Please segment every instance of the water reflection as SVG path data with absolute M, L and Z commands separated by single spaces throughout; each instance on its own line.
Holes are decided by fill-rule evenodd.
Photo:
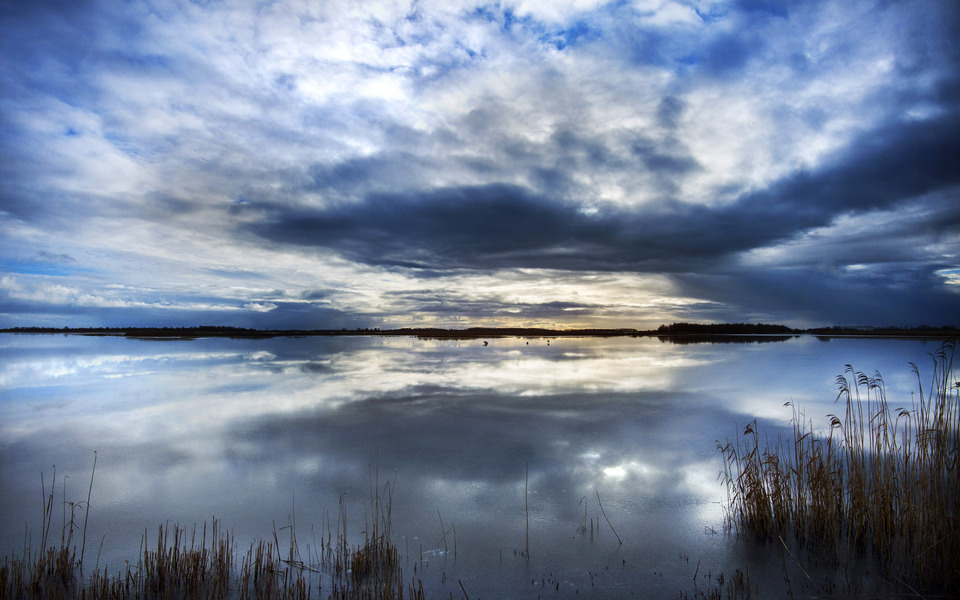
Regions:
M 0 539 L 4 553 L 21 548 L 39 524 L 39 473 L 67 475 L 65 499 L 80 499 L 95 449 L 99 457 L 90 522 L 93 539 L 104 541 L 101 562 L 117 565 L 135 556 L 143 530 L 162 522 L 189 524 L 220 517 L 241 541 L 268 536 L 297 517 L 300 541 L 322 539 L 328 517 L 345 497 L 353 536 L 362 535 L 371 488 L 388 480 L 395 483 L 393 520 L 399 548 L 408 558 L 427 556 L 419 568 L 429 590 L 459 593 L 458 580 L 480 595 L 528 595 L 530 581 L 564 573 L 562 593 L 597 591 L 595 572 L 606 572 L 600 594 L 617 590 L 677 594 L 694 571 L 683 555 L 719 567 L 738 559 L 730 540 L 723 535 L 716 440 L 733 436 L 749 418 L 769 419 L 772 433 L 791 418 L 783 402 L 801 403 L 814 418 L 832 411 L 833 380 L 849 361 L 884 372 L 890 398 L 908 398 L 913 385 L 906 362 L 921 363 L 937 344 L 914 341 L 843 340 L 824 344 L 809 337 L 762 345 L 673 345 L 647 338 L 525 340 L 432 341 L 403 338 L 200 339 L 162 342 L 111 338 L 7 336 L 0 338 L 3 421 L 0 425 Z M 456 526 L 458 553 L 444 543 L 439 519 Z M 514 554 L 526 550 L 526 517 L 530 516 L 530 562 Z M 620 545 L 606 518 L 624 541 Z

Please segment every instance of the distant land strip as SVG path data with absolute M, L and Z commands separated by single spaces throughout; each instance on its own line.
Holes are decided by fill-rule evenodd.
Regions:
M 496 328 L 476 327 L 463 329 L 419 328 L 382 329 L 376 328 L 336 329 L 255 329 L 225 326 L 163 327 L 93 327 L 89 328 L 17 327 L 0 329 L 0 333 L 35 334 L 58 334 L 176 339 L 210 337 L 257 338 L 324 336 L 408 336 L 429 339 L 468 339 L 513 337 L 528 338 L 557 337 L 595 337 L 654 336 L 662 338 L 729 336 L 767 336 L 788 337 L 800 335 L 815 335 L 819 337 L 854 336 L 946 338 L 960 337 L 960 328 L 955 326 L 885 327 L 857 327 L 839 326 L 805 329 L 795 329 L 782 325 L 758 323 L 725 323 L 717 324 L 673 323 L 654 330 L 623 328 L 552 329 L 548 328 Z

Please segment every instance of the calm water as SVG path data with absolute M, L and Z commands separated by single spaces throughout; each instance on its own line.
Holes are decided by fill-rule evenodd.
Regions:
M 335 525 L 341 497 L 348 519 L 348 534 L 355 543 L 363 538 L 372 479 L 393 483 L 393 533 L 409 576 L 415 563 L 429 595 L 462 597 L 460 582 L 472 598 L 675 597 L 709 589 L 719 573 L 747 565 L 764 595 L 784 593 L 784 562 L 778 547 L 760 545 L 724 532 L 717 440 L 733 439 L 755 417 L 773 438 L 792 417 L 784 402 L 798 404 L 818 423 L 837 408 L 835 379 L 845 366 L 883 374 L 892 405 L 909 405 L 916 383 L 907 362 L 917 362 L 925 376 L 938 341 L 797 338 L 771 343 L 674 345 L 653 338 L 489 340 L 433 341 L 410 338 L 290 338 L 263 340 L 210 339 L 162 341 L 104 337 L 1 335 L 0 340 L 0 549 L 5 555 L 39 543 L 42 473 L 48 489 L 56 465 L 58 502 L 54 530 L 62 526 L 59 501 L 85 501 L 95 450 L 98 456 L 87 536 L 87 562 L 119 568 L 136 557 L 145 528 L 152 541 L 159 523 L 191 525 L 217 517 L 233 532 L 242 552 L 256 538 L 286 540 L 293 519 L 302 553 L 327 536 L 327 519 Z M 875 584 L 854 572 L 845 574 L 867 591 Z M 525 489 L 529 513 L 529 561 L 518 554 L 527 548 Z M 795 591 L 802 575 L 790 566 Z M 445 547 L 440 519 L 448 530 Z

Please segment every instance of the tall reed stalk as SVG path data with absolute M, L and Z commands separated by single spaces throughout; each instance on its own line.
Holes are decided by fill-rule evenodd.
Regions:
M 407 586 L 404 580 L 398 550 L 391 540 L 393 485 L 388 482 L 380 489 L 378 469 L 375 478 L 371 475 L 370 522 L 364 533 L 364 544 L 350 548 L 345 533 L 339 538 L 333 568 L 333 588 L 330 598 L 334 600 L 402 600 L 405 596 L 414 600 L 424 600 L 422 582 L 414 577 Z M 346 514 L 341 495 L 340 515 L 344 532 L 346 531 Z
M 810 542 L 820 549 L 830 549 L 841 558 L 853 552 L 875 554 L 890 577 L 906 586 L 919 586 L 921 590 L 955 590 L 960 584 L 960 384 L 956 380 L 953 364 L 956 343 L 945 343 L 932 356 L 932 381 L 925 394 L 918 366 L 910 364 L 920 388 L 908 408 L 891 409 L 880 373 L 870 376 L 847 365 L 844 374 L 837 377 L 838 403 L 843 403 L 841 415 L 829 415 L 829 428 L 820 435 L 797 407 L 793 407 L 792 441 L 761 444 L 756 420 L 747 425 L 737 442 L 718 445 L 724 459 L 723 479 L 728 493 L 728 521 L 732 527 L 773 539 L 791 530 L 801 542 Z
M 314 592 L 321 596 L 322 572 L 302 560 L 296 536 L 296 520 L 291 516 L 289 555 L 282 558 L 276 529 L 273 542 L 255 541 L 240 559 L 239 572 L 234 577 L 236 545 L 232 536 L 215 518 L 209 528 L 205 522 L 201 530 L 160 524 L 153 544 L 145 530 L 136 566 L 128 563 L 125 569 L 113 572 L 95 567 L 87 578 L 80 574 L 82 559 L 71 544 L 72 537 L 61 536 L 60 546 L 50 545 L 55 479 L 48 493 L 41 474 L 43 509 L 40 551 L 26 550 L 24 556 L 8 556 L 0 559 L 0 600 L 173 600 L 237 598 L 241 600 L 309 600 Z M 346 535 L 346 510 L 341 498 L 339 533 L 335 549 L 328 536 L 327 546 L 317 557 L 319 567 L 332 574 L 332 590 L 327 597 L 339 600 L 423 600 L 422 582 L 415 578 L 408 583 L 404 581 L 397 549 L 390 539 L 393 486 L 387 482 L 381 495 L 378 480 L 376 490 L 371 492 L 372 526 L 368 526 L 362 546 L 350 547 Z M 70 522 L 63 525 L 72 532 L 75 526 L 73 512 L 74 502 L 71 506 Z M 92 474 L 87 503 L 89 508 L 92 485 Z

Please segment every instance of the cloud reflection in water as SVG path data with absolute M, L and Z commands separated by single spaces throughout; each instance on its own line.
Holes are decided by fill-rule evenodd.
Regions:
M 493 340 L 489 343 L 370 338 L 239 340 L 210 339 L 161 343 L 109 338 L 6 338 L 0 346 L 5 418 L 0 428 L 4 550 L 22 548 L 25 524 L 37 528 L 38 471 L 67 475 L 67 499 L 78 499 L 95 449 L 99 457 L 90 525 L 104 541 L 104 561 L 115 566 L 134 556 L 143 531 L 162 522 L 192 523 L 221 517 L 243 544 L 289 522 L 294 505 L 301 543 L 316 543 L 344 495 L 353 536 L 361 535 L 373 480 L 395 482 L 393 521 L 400 551 L 416 557 L 423 548 L 436 564 L 444 547 L 438 517 L 457 530 L 458 558 L 443 557 L 443 571 L 489 596 L 509 590 L 527 577 L 512 554 L 525 549 L 525 478 L 529 469 L 530 541 L 536 572 L 585 571 L 615 563 L 647 566 L 607 580 L 633 587 L 651 569 L 682 571 L 675 557 L 682 553 L 724 560 L 722 546 L 708 530 L 721 528 L 718 440 L 735 435 L 751 410 L 789 419 L 783 401 L 819 397 L 827 403 L 808 406 L 810 415 L 825 414 L 832 405 L 832 380 L 845 363 L 865 355 L 883 365 L 919 361 L 932 347 L 916 341 L 877 348 L 854 342 L 829 345 L 807 339 L 757 346 L 674 346 L 650 339 Z M 618 545 L 598 507 L 597 493 L 625 545 Z M 426 572 L 424 579 L 437 586 L 440 572 Z M 585 517 L 595 532 L 577 533 Z

